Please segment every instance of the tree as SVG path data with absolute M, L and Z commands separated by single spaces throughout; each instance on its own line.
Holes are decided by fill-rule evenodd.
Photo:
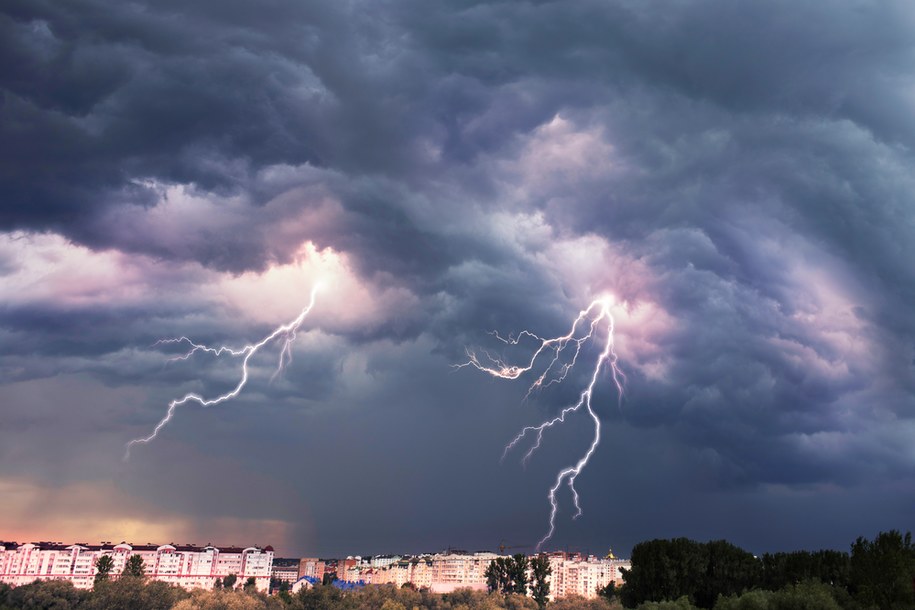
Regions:
M 816 552 L 802 551 L 787 553 L 764 554 L 762 558 L 763 576 L 761 585 L 766 589 L 775 591 L 790 585 L 813 579 L 840 588 L 847 588 L 849 581 L 849 553 L 832 550 L 821 550 Z
M 206 590 L 198 589 L 192 592 L 190 596 L 174 605 L 170 610 L 282 610 L 284 606 L 282 601 L 277 598 L 257 595 L 252 595 L 233 590 Z
M 252 592 L 257 590 L 257 585 L 256 578 L 253 576 L 247 578 L 243 586 L 243 590 L 246 592 Z
M 343 593 L 338 589 L 330 585 L 318 585 L 312 588 L 302 589 L 294 596 L 294 600 L 302 610 L 331 610 L 343 607 Z
M 553 601 L 548 606 L 549 610 L 622 610 L 619 605 L 611 605 L 605 598 L 601 597 L 592 598 L 588 599 L 578 595 L 573 594 L 562 597 Z
M 488 591 L 491 593 L 503 591 L 503 586 L 507 581 L 505 563 L 505 559 L 501 557 L 491 561 L 484 573 L 486 579 Z
M 809 580 L 802 583 L 788 586 L 772 594 L 770 598 L 767 610 L 842 610 L 833 595 L 832 587 L 816 580 Z
M 640 543 L 633 547 L 631 558 L 631 569 L 622 569 L 624 581 L 620 594 L 623 605 L 629 608 L 634 608 L 647 601 L 673 600 L 685 595 L 692 594 L 705 574 L 707 563 L 707 554 L 703 545 L 685 538 L 669 540 L 658 539 Z
M 500 557 L 490 562 L 484 574 L 487 581 L 487 586 L 490 592 L 500 592 L 505 595 L 515 594 L 526 595 L 527 591 L 528 578 L 527 573 L 529 565 L 528 559 L 523 554 L 517 554 L 511 557 Z
M 147 582 L 142 578 L 131 576 L 123 576 L 118 579 L 93 590 L 91 596 L 86 603 L 80 606 L 80 610 L 169 610 L 179 601 L 189 595 L 188 591 L 160 581 L 153 581 Z
M 18 608 L 58 610 L 73 610 L 82 607 L 82 602 L 90 595 L 87 591 L 76 589 L 71 582 L 63 581 L 37 581 L 9 589 L 5 593 L 0 590 L 0 608 Z
M 724 540 L 708 542 L 704 545 L 707 560 L 704 578 L 700 582 L 694 593 L 695 604 L 701 608 L 712 608 L 719 596 L 739 594 L 757 587 L 762 580 L 762 567 L 758 559 L 748 552 Z
M 706 543 L 700 543 L 684 538 L 670 540 L 654 540 L 636 545 L 633 549 L 630 570 L 623 570 L 624 584 L 620 592 L 621 600 L 626 607 L 635 607 L 648 601 L 679 600 L 683 596 L 701 608 L 711 608 L 720 595 L 732 595 L 757 587 L 762 579 L 762 565 L 753 555 L 723 540 Z
M 689 600 L 688 596 L 682 596 L 674 601 L 645 602 L 638 606 L 637 610 L 695 610 L 696 608 Z
M 912 543 L 911 533 L 907 533 L 903 536 L 899 531 L 893 530 L 889 532 L 880 532 L 872 542 L 860 536 L 852 546 L 850 564 L 850 588 L 857 601 L 864 606 L 874 606 L 882 610 L 908 609 L 915 608 L 915 591 L 912 586 L 915 575 L 915 547 Z
M 524 596 L 527 595 L 528 575 L 529 560 L 524 554 L 516 554 L 507 561 L 509 583 L 509 588 L 508 593 L 512 593 Z
M 123 576 L 141 578 L 145 577 L 145 564 L 141 556 L 137 554 L 134 554 L 129 557 L 125 565 L 125 567 L 122 573 Z
M 233 589 L 237 581 L 237 575 L 233 573 L 228 575 L 223 579 L 222 584 L 223 588 L 228 589 Z
M 548 601 L 550 590 L 550 586 L 549 577 L 552 572 L 549 560 L 545 555 L 540 555 L 530 560 L 531 574 L 531 595 L 541 609 L 545 608 Z
M 114 566 L 114 561 L 111 555 L 105 555 L 99 556 L 95 563 L 96 570 L 96 574 L 94 578 L 94 585 L 96 586 L 103 582 L 108 581 L 111 572 Z
M 616 601 L 619 596 L 620 590 L 617 586 L 615 581 L 611 581 L 604 587 L 598 589 L 598 596 L 611 603 Z

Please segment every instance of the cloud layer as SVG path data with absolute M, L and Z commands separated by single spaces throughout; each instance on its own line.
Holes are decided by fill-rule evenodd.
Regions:
M 727 536 L 757 551 L 815 545 L 840 546 L 882 528 L 901 527 L 912 496 L 915 419 L 915 249 L 915 121 L 915 11 L 906 3 L 778 2 L 755 6 L 721 2 L 315 2 L 123 3 L 10 1 L 0 11 L 0 186 L 0 483 L 19 489 L 13 533 L 30 532 L 27 505 L 57 487 L 56 504 L 77 508 L 85 494 L 134 499 L 122 519 L 148 519 L 183 534 L 209 519 L 243 535 L 284 537 L 266 542 L 295 553 L 388 552 L 450 546 L 484 547 L 539 538 L 546 516 L 545 490 L 557 467 L 576 459 L 589 432 L 585 423 L 552 436 L 527 470 L 497 457 L 516 429 L 558 411 L 577 390 L 552 388 L 521 404 L 525 388 L 451 369 L 469 345 L 487 346 L 487 331 L 557 333 L 595 296 L 614 294 L 618 352 L 630 383 L 621 409 L 607 384 L 598 397 L 609 436 L 579 483 L 586 517 L 560 523 L 556 544 L 592 549 L 664 535 Z M 186 408 L 162 438 L 122 466 L 120 446 L 154 426 L 170 399 L 186 391 L 220 393 L 238 377 L 237 362 L 200 358 L 168 364 L 157 338 L 185 335 L 213 343 L 243 344 L 296 315 L 319 278 L 326 285 L 284 377 L 269 385 L 275 355 L 254 362 L 255 377 L 238 402 L 207 410 Z M 199 498 L 202 480 L 220 482 L 218 507 Z M 61 514 L 48 513 L 48 523 L 70 532 Z M 116 517 L 99 509 L 95 533 Z

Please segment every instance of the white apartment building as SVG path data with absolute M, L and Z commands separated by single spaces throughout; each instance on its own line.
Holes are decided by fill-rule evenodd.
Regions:
M 550 599 L 553 600 L 570 595 L 578 595 L 588 598 L 596 598 L 598 590 L 607 586 L 610 582 L 614 582 L 620 587 L 623 583 L 621 568 L 631 569 L 631 564 L 628 560 L 614 559 L 603 559 L 593 556 L 584 557 L 576 553 L 560 553 L 548 554 L 552 572 L 550 578 Z
M 418 588 L 426 587 L 437 593 L 448 593 L 460 588 L 487 590 L 485 572 L 492 561 L 503 556 L 493 553 L 476 553 L 448 552 L 402 559 L 380 567 L 369 567 L 367 562 L 362 565 L 352 565 L 345 569 L 345 580 L 370 584 L 393 584 L 399 587 L 409 582 Z M 626 560 L 601 558 L 560 552 L 547 555 L 551 565 L 550 596 L 552 600 L 571 595 L 578 595 L 588 598 L 597 597 L 597 591 L 611 582 L 623 584 L 621 568 L 629 568 L 631 564 Z
M 398 587 L 409 582 L 418 588 L 428 588 L 437 593 L 448 593 L 460 588 L 469 588 L 477 590 L 486 590 L 485 572 L 491 561 L 499 556 L 492 553 L 473 553 L 450 552 L 381 562 L 370 567 L 374 562 L 348 567 L 345 571 L 345 580 L 356 582 L 360 581 L 370 584 L 393 584 Z
M 46 543 L 17 544 L 0 542 L 0 581 L 16 586 L 37 580 L 69 580 L 75 587 L 88 589 L 93 586 L 97 558 L 109 554 L 115 562 L 110 578 L 115 579 L 120 575 L 130 555 L 138 555 L 143 559 L 147 577 L 187 588 L 211 588 L 216 580 L 232 574 L 237 575 L 239 584 L 243 584 L 249 577 L 254 577 L 258 590 L 268 591 L 274 552 L 272 547 L 199 547 L 187 545 L 133 545 L 125 543 L 114 545 L 102 545 Z

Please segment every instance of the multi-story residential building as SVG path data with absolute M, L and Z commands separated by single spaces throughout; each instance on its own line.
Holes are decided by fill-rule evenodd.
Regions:
M 299 561 L 298 574 L 298 578 L 307 577 L 314 580 L 320 583 L 323 579 L 325 571 L 325 563 L 323 560 L 316 558 L 301 558 Z
M 459 588 L 469 588 L 477 590 L 487 590 L 485 572 L 492 561 L 500 556 L 496 554 L 487 552 L 475 553 L 449 552 L 432 556 L 432 575 L 430 587 L 433 592 L 442 593 L 447 593 Z
M 434 592 L 443 593 L 451 592 L 459 588 L 470 588 L 476 590 L 486 590 L 487 586 L 485 573 L 492 561 L 503 556 L 493 553 L 471 553 L 451 551 L 443 553 L 411 557 L 379 567 L 368 567 L 368 562 L 348 567 L 345 572 L 345 581 L 372 584 L 393 584 L 399 587 L 409 582 L 418 588 L 426 587 Z M 575 594 L 588 598 L 596 597 L 598 589 L 603 588 L 612 581 L 623 584 L 620 568 L 631 566 L 628 561 L 616 559 L 605 559 L 577 554 L 553 553 L 548 556 L 552 570 L 550 578 L 551 598 L 555 599 Z
M 401 555 L 376 555 L 368 558 L 368 564 L 374 568 L 384 568 L 401 560 Z
M 486 585 L 485 572 L 490 562 L 498 556 L 492 553 L 445 552 L 440 554 L 419 556 L 406 559 L 383 560 L 376 566 L 372 560 L 359 565 L 351 565 L 345 570 L 343 580 L 373 584 L 393 584 L 399 587 L 409 582 L 418 588 L 426 587 L 437 593 L 451 592 L 459 588 L 468 588 L 485 591 Z
M 288 558 L 274 558 L 271 570 L 271 584 L 275 587 L 281 583 L 285 583 L 291 586 L 300 577 L 298 576 L 300 560 L 297 558 L 292 559 Z
M 548 555 L 551 567 L 550 585 L 550 599 L 556 599 L 571 595 L 578 595 L 588 598 L 596 597 L 598 590 L 605 587 L 611 582 L 615 582 L 620 586 L 623 582 L 621 568 L 630 568 L 631 564 L 628 560 L 614 559 L 603 559 L 593 556 L 583 556 L 577 553 L 567 553 L 557 552 Z
M 58 543 L 39 542 L 22 544 L 0 542 L 0 581 L 16 586 L 42 579 L 68 580 L 79 588 L 91 588 L 96 574 L 96 562 L 102 555 L 109 555 L 114 560 L 110 578 L 115 579 L 121 574 L 130 555 L 139 555 L 143 560 L 147 577 L 188 588 L 211 588 L 217 580 L 234 573 L 242 583 L 253 576 L 258 590 L 268 591 L 274 552 L 272 547 L 200 547 L 189 545 L 132 545 L 127 543 L 94 545 L 80 543 L 69 545 Z
M 348 558 L 338 560 L 336 566 L 336 578 L 343 581 L 356 582 L 353 578 L 354 573 L 353 569 L 359 566 L 361 558 L 347 557 Z

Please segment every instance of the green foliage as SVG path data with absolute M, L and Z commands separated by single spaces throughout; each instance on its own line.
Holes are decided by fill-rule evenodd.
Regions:
M 767 610 L 842 610 L 833 596 L 832 588 L 828 585 L 815 581 L 809 581 L 802 583 L 788 586 L 772 594 Z
M 29 584 L 13 588 L 7 587 L 0 589 L 0 608 L 59 610 L 69 610 L 81 607 L 84 600 L 89 596 L 89 592 L 77 589 L 69 581 L 36 581 Z
M 509 580 L 507 563 L 510 559 L 500 557 L 492 560 L 484 573 L 486 580 L 489 592 L 506 592 L 509 588 Z
M 136 554 L 130 556 L 126 562 L 125 567 L 122 573 L 123 576 L 139 578 L 143 578 L 145 575 L 145 564 L 141 556 Z
M 845 590 L 812 579 L 801 583 L 788 585 L 775 592 L 758 590 L 749 592 L 739 596 L 720 597 L 713 610 L 854 610 L 860 607 L 850 598 Z
M 873 607 L 883 610 L 910 610 L 915 607 L 915 592 L 912 587 L 915 580 L 915 548 L 912 543 L 911 532 L 904 535 L 895 530 L 888 532 L 882 532 L 872 541 L 859 537 L 852 545 L 850 565 L 850 590 L 858 602 L 866 607 Z
M 296 610 L 315 610 L 351 608 L 355 606 L 342 603 L 344 597 L 342 592 L 338 589 L 329 585 L 319 585 L 312 588 L 306 589 L 301 589 L 293 598 Z
M 599 588 L 597 592 L 599 597 L 611 604 L 620 604 L 620 595 L 621 589 L 615 581 L 610 581 L 605 587 Z
M 96 573 L 93 584 L 98 585 L 100 582 L 107 581 L 114 566 L 114 559 L 109 555 L 102 555 L 95 561 Z
M 256 591 L 256 579 L 248 577 L 241 590 L 235 589 L 237 575 L 218 580 L 214 589 L 189 591 L 157 581 L 147 582 L 141 556 L 131 555 L 121 577 L 111 580 L 112 558 L 101 557 L 95 565 L 98 573 L 92 591 L 79 590 L 67 581 L 39 581 L 14 588 L 0 582 L 0 610 L 468 610 L 620 610 L 620 604 L 639 610 L 696 610 L 702 608 L 722 610 L 915 610 L 915 548 L 910 535 L 892 531 L 880 534 L 872 541 L 858 537 L 850 555 L 835 551 L 800 552 L 767 554 L 760 560 L 724 541 L 701 543 L 683 539 L 646 541 L 633 548 L 631 569 L 623 571 L 625 584 L 617 588 L 614 582 L 600 590 L 595 600 L 571 596 L 548 603 L 550 567 L 547 557 L 538 556 L 529 561 L 523 554 L 496 559 L 485 570 L 491 593 L 463 589 L 440 595 L 412 586 L 369 586 L 360 590 L 344 592 L 332 586 L 321 585 L 292 595 L 286 590 L 271 598 Z
M 242 592 L 229 590 L 205 590 L 199 589 L 192 592 L 190 596 L 177 603 L 171 610 L 283 610 L 284 606 L 283 602 L 277 598 L 273 598 L 259 594 L 250 594 Z
M 769 600 L 773 594 L 771 591 L 756 590 L 747 592 L 741 595 L 720 596 L 714 606 L 714 610 L 768 610 L 769 606 Z
M 470 608 L 494 608 L 492 609 L 503 608 L 506 610 L 536 610 L 538 607 L 536 603 L 530 598 L 525 595 L 517 593 L 512 593 L 503 597 L 502 602 L 502 606 L 470 606 Z
M 539 555 L 531 560 L 530 564 L 532 576 L 531 581 L 531 596 L 541 609 L 545 607 L 547 603 L 550 590 L 550 585 L 549 578 L 552 572 L 549 560 L 545 555 Z
M 487 581 L 487 586 L 490 592 L 500 592 L 506 595 L 515 593 L 523 596 L 527 594 L 529 560 L 523 554 L 517 554 L 511 557 L 500 557 L 492 561 L 484 573 Z
M 758 586 L 762 576 L 760 562 L 749 553 L 725 541 L 702 543 L 683 538 L 671 540 L 654 540 L 636 545 L 632 553 L 632 569 L 623 571 L 625 583 L 620 591 L 621 600 L 626 607 L 634 607 L 645 602 L 678 599 L 684 596 L 701 608 L 711 608 L 720 595 L 734 595 Z
M 849 554 L 840 551 L 822 550 L 817 552 L 801 551 L 786 553 L 764 554 L 762 558 L 763 570 L 763 587 L 769 590 L 777 590 L 789 585 L 813 579 L 836 587 L 847 588 L 849 583 L 850 567 Z
M 692 604 L 687 596 L 682 596 L 675 601 L 655 601 L 645 602 L 638 606 L 636 610 L 697 610 L 695 606 Z
M 169 610 L 179 601 L 189 595 L 189 591 L 158 581 L 147 582 L 142 578 L 127 575 L 94 589 L 84 605 L 79 606 L 83 610 Z
M 569 595 L 554 601 L 547 606 L 548 610 L 620 610 L 621 607 L 617 604 L 613 604 L 603 597 L 587 599 L 578 595 Z

